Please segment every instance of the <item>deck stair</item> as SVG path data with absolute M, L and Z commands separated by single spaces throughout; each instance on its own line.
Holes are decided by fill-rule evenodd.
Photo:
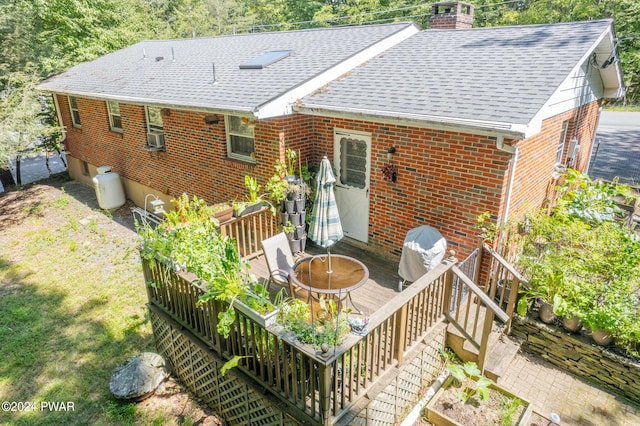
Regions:
M 468 300 L 462 307 L 457 323 L 464 326 L 465 334 L 452 323 L 447 326 L 447 345 L 464 361 L 470 361 L 478 363 L 480 353 L 479 348 L 470 341 L 465 335 L 475 336 L 482 332 L 482 328 L 487 314 L 487 307 L 475 304 Z M 496 382 L 505 372 L 521 346 L 515 340 L 504 333 L 505 325 L 493 319 L 490 334 L 487 341 L 487 352 L 484 362 L 484 374 Z M 474 311 L 478 311 L 476 316 Z

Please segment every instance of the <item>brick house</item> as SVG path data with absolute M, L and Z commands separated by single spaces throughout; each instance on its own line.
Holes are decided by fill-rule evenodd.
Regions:
M 109 165 L 122 176 L 127 196 L 140 206 L 149 192 L 168 200 L 186 191 L 214 203 L 244 198 L 244 174 L 254 175 L 262 185 L 273 173 L 275 160 L 284 158 L 285 148 L 298 149 L 304 162 L 317 163 L 325 154 L 331 159 L 338 175 L 336 194 L 345 232 L 353 244 L 397 257 L 407 230 L 426 223 L 440 230 L 462 258 L 476 245 L 475 217 L 487 210 L 500 222 L 523 217 L 525 212 L 542 205 L 551 193 L 560 165 L 587 170 L 602 99 L 620 97 L 624 90 L 616 51 L 613 23 L 609 20 L 512 27 L 471 28 L 473 7 L 462 3 L 438 3 L 433 6 L 432 29 L 420 31 L 410 23 L 333 28 L 162 41 L 145 41 L 72 68 L 41 83 L 40 89 L 52 93 L 64 128 L 70 175 L 89 184 L 97 166 Z M 382 170 L 392 163 L 398 172 L 396 181 L 386 179 Z

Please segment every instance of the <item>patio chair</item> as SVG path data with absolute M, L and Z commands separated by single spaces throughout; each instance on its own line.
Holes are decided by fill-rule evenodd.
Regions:
M 293 256 L 286 235 L 282 232 L 262 241 L 261 243 L 267 266 L 269 270 L 269 280 L 267 284 L 267 291 L 271 282 L 281 286 L 289 286 L 290 290 L 289 275 L 292 269 L 294 263 Z

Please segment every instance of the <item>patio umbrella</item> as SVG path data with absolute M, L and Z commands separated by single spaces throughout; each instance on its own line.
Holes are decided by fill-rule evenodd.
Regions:
M 331 165 L 326 155 L 322 160 L 320 166 L 317 176 L 316 193 L 314 201 L 308 237 L 315 243 L 324 248 L 327 248 L 328 258 L 328 272 L 331 273 L 330 247 L 338 241 L 344 236 L 336 203 L 333 186 L 336 180 L 332 170 Z

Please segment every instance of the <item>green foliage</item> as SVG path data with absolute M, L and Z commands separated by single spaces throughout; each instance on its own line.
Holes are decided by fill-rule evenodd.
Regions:
M 500 412 L 499 410 L 501 425 L 506 426 L 512 426 L 514 423 L 515 417 L 520 407 L 522 406 L 523 402 L 520 398 L 514 397 L 503 396 L 503 397 L 500 403 Z
M 311 321 L 311 314 L 309 306 L 305 301 L 298 299 L 288 299 L 279 307 L 278 320 L 283 326 L 294 334 L 298 340 L 304 343 L 313 344 L 315 348 L 320 348 L 323 344 L 327 344 L 331 346 L 339 345 L 350 329 L 347 319 L 348 312 L 344 311 L 338 311 L 336 303 L 332 298 L 328 300 L 321 298 L 319 302 L 320 306 L 320 311 L 316 318 Z
M 495 383 L 490 379 L 483 376 L 481 371 L 475 362 L 466 362 L 464 365 L 452 364 L 447 367 L 453 377 L 460 385 L 460 390 L 457 397 L 464 403 L 476 395 L 480 401 L 486 401 L 489 397 L 489 386 Z
M 559 197 L 557 205 L 556 214 L 567 214 L 572 217 L 588 222 L 597 222 L 612 221 L 621 216 L 623 211 L 616 205 L 615 197 L 628 198 L 631 192 L 629 186 L 617 184 L 617 179 L 610 183 L 600 180 L 593 182 L 587 175 L 581 174 L 578 170 L 569 169 L 564 177 L 564 184 L 558 188 Z
M 262 186 L 258 184 L 257 179 L 248 175 L 244 175 L 245 186 L 249 192 L 248 202 L 254 204 L 260 201 L 259 196 L 259 192 Z
M 217 228 L 217 221 L 212 218 L 213 209 L 202 200 L 195 196 L 191 199 L 184 193 L 180 198 L 172 201 L 175 206 L 174 210 L 167 213 L 165 220 L 155 228 L 144 226 L 139 229 L 142 239 L 141 256 L 151 262 L 159 261 L 172 270 L 186 270 L 193 273 L 206 284 L 206 293 L 201 296 L 200 304 L 213 299 L 229 303 L 229 308 L 219 314 L 218 331 L 223 336 L 227 336 L 236 317 L 232 301 L 239 299 L 263 312 L 273 310 L 273 306 L 268 300 L 268 294 L 263 286 L 257 282 L 256 277 L 248 273 L 249 263 L 240 259 L 235 241 L 220 234 Z
M 561 196 L 551 216 L 542 211 L 530 217 L 532 230 L 524 238 L 519 264 L 529 282 L 529 289 L 524 288 L 518 307 L 518 314 L 525 315 L 528 301 L 533 297 L 541 297 L 554 304 L 554 312 L 561 316 L 577 315 L 583 323 L 593 329 L 602 329 L 611 333 L 630 354 L 638 353 L 632 340 L 637 339 L 640 328 L 637 319 L 640 314 L 640 237 L 617 220 L 612 197 L 629 194 L 624 186 L 594 182 L 576 172 L 572 172 L 567 177 L 565 185 L 558 190 Z

